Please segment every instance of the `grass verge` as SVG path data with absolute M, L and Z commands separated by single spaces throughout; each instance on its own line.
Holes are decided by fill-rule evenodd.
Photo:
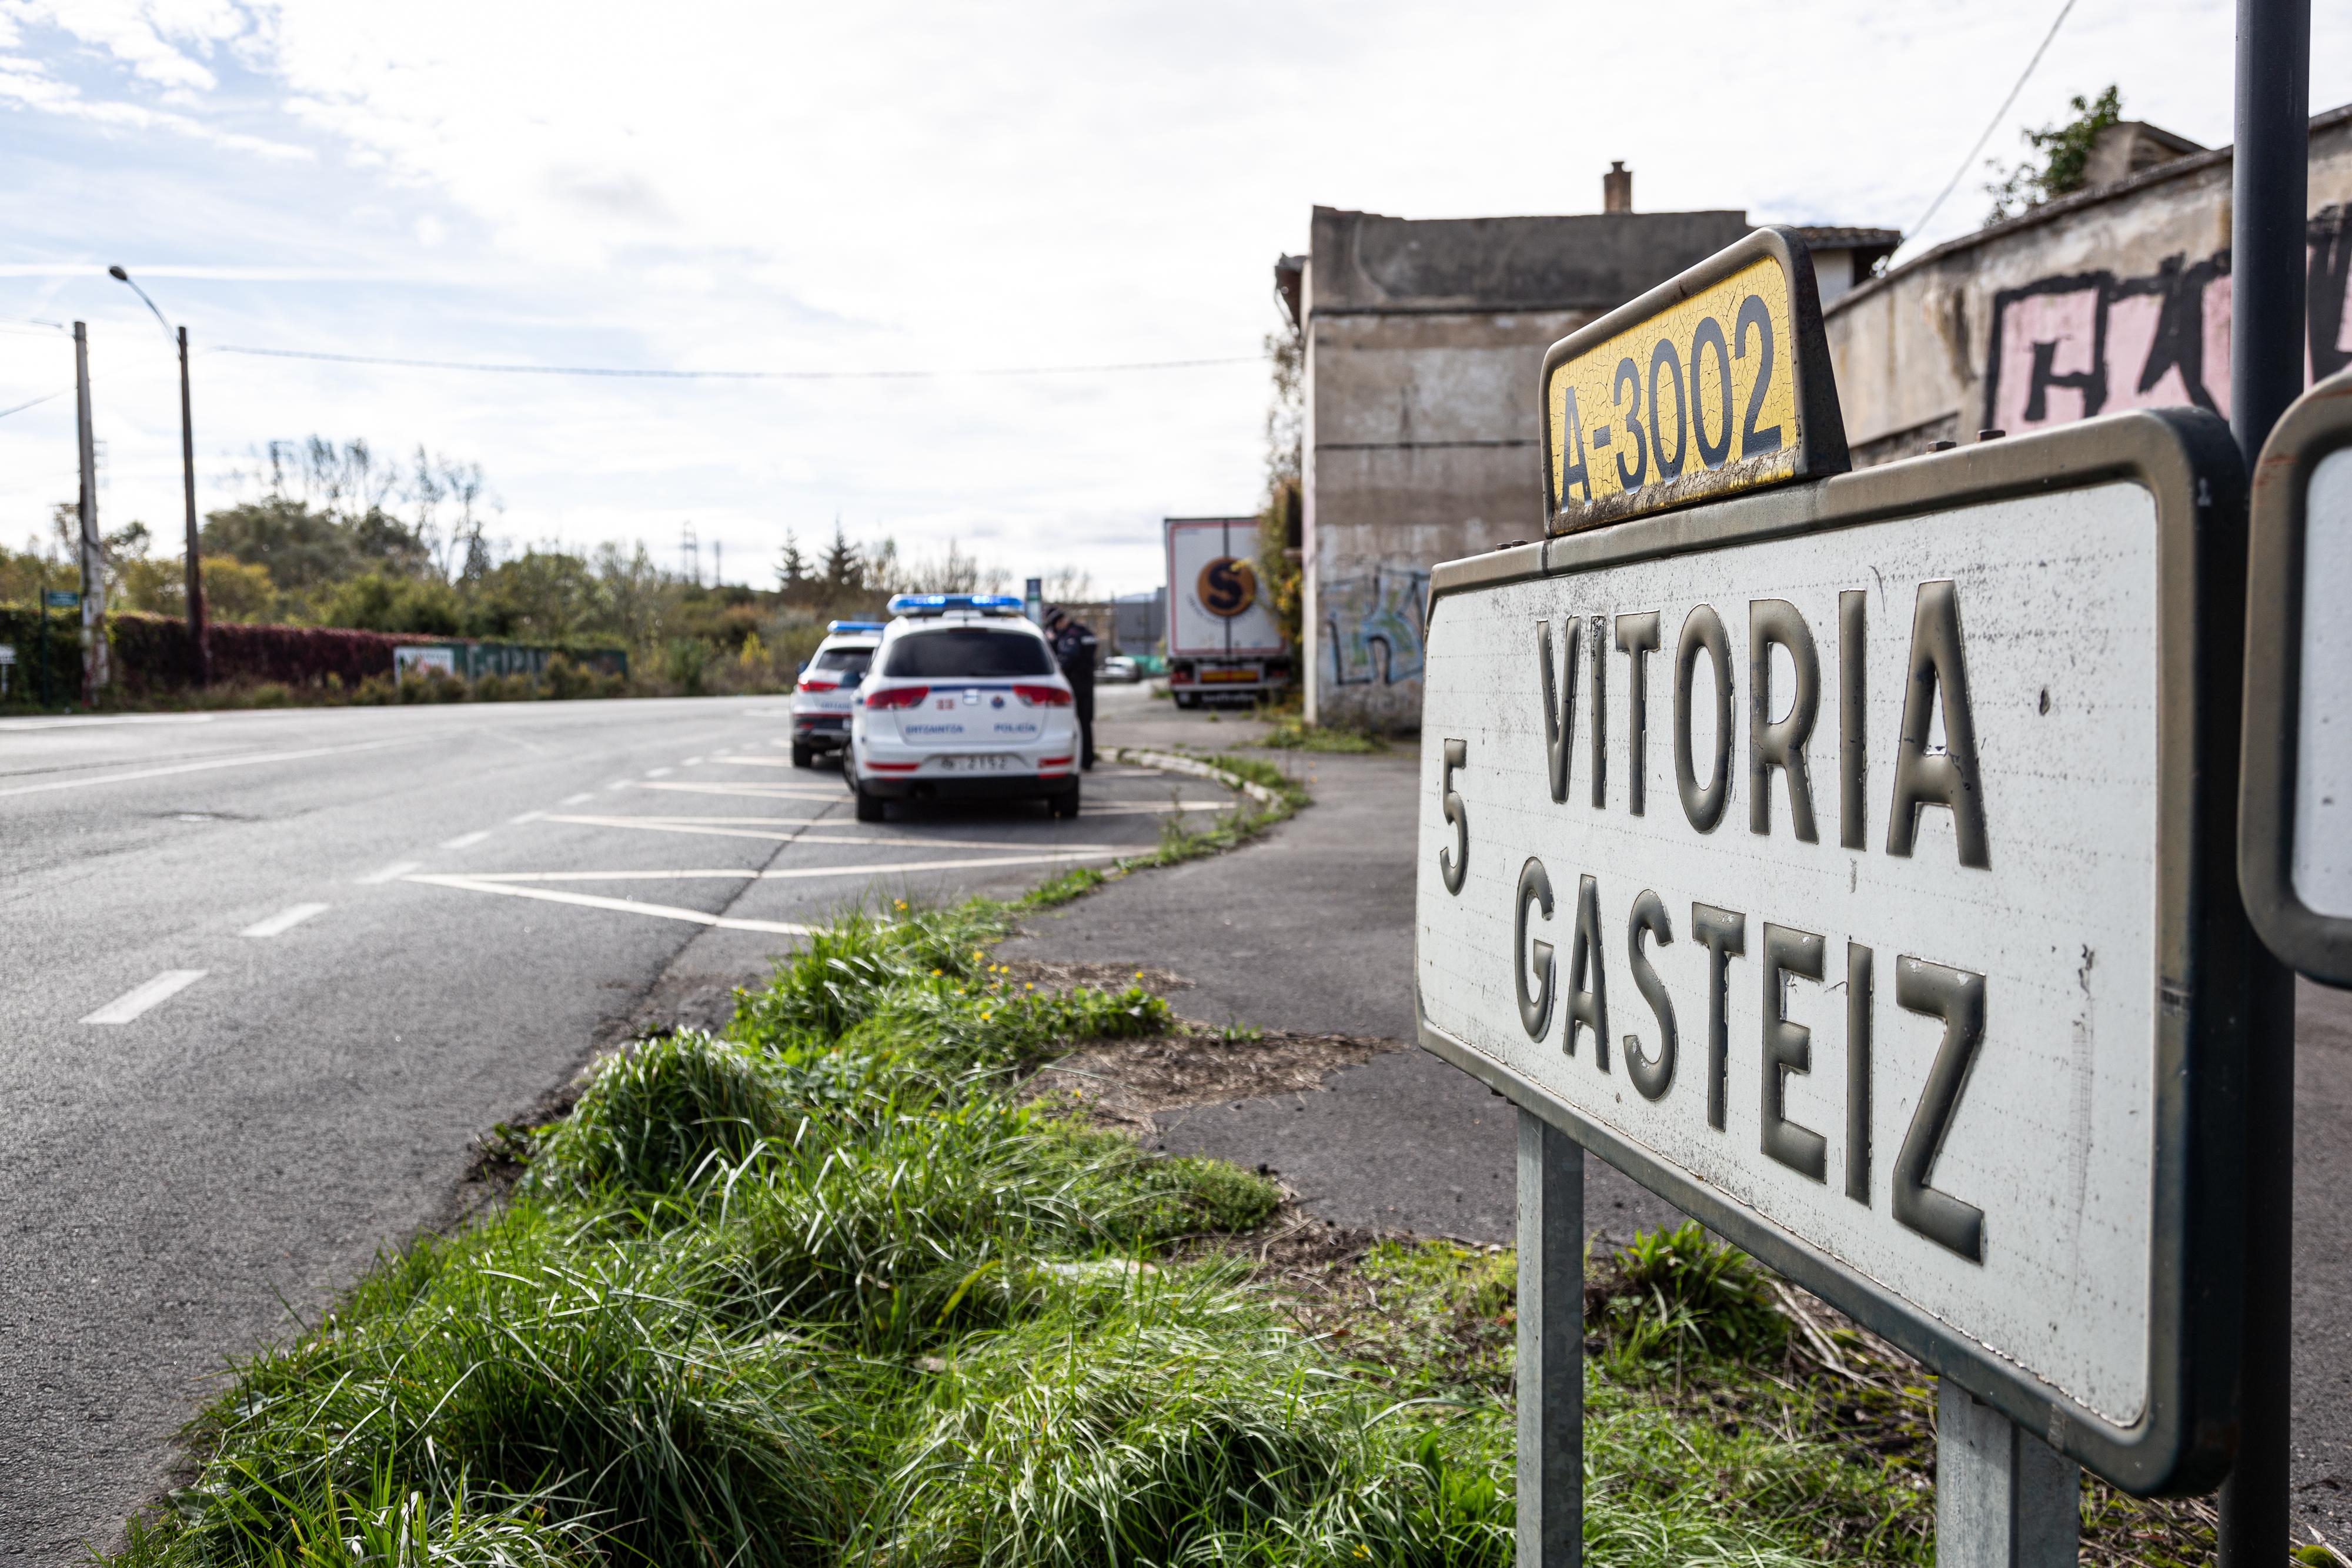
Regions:
M 1494 1565 L 1511 1562 L 1513 1261 L 1507 1252 L 1393 1239 L 1332 1247 L 1262 1178 L 1215 1161 L 1162 1157 L 1015 1096 L 1025 1073 L 1079 1042 L 1167 1032 L 1167 1006 L 1143 988 L 1039 990 L 990 956 L 1015 908 L 982 901 L 884 923 L 853 914 L 815 935 L 740 1004 L 725 1034 L 657 1033 L 601 1061 L 569 1117 L 503 1142 L 525 1172 L 509 1201 L 465 1232 L 389 1252 L 336 1309 L 289 1343 L 253 1356 L 190 1431 L 195 1474 L 131 1527 L 124 1568 L 341 1564 L 1016 1564 Z M 1592 1561 L 1634 1568 L 1932 1561 L 1928 1380 L 1886 1349 L 1688 1228 L 1592 1260 L 1588 1293 L 1587 1545 Z M 2141 1505 L 2086 1489 L 2091 1561 L 2189 1562 L 2211 1546 L 2193 1505 Z

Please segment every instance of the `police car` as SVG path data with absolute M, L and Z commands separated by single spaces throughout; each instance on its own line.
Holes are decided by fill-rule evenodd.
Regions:
M 835 620 L 827 623 L 827 635 L 803 669 L 792 696 L 792 762 L 797 768 L 811 768 L 818 754 L 843 748 L 846 744 L 856 688 L 866 674 L 885 627 L 883 622 Z
M 1045 798 L 1053 815 L 1074 818 L 1079 810 L 1078 731 L 1072 694 L 1041 631 L 1021 615 L 1022 601 L 1004 595 L 901 594 L 889 601 L 890 621 L 855 700 L 844 769 L 861 821 L 881 821 L 887 800 Z

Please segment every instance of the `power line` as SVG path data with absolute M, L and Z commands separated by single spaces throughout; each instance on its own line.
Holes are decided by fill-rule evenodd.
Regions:
M 0 409 L 0 419 L 64 395 L 72 391 L 72 387 L 67 387 L 5 409 Z
M 1076 365 L 950 369 L 795 371 L 680 370 L 470 362 L 219 344 L 210 351 L 247 356 L 488 373 L 640 379 L 752 381 L 910 380 L 956 377 L 997 378 L 1156 371 L 1263 362 L 1263 355 Z
M 2065 0 L 2052 25 L 2018 78 L 1948 183 L 1907 232 L 1912 237 L 1919 235 L 1972 166 L 1994 131 L 1998 128 L 2035 71 L 2076 1 Z

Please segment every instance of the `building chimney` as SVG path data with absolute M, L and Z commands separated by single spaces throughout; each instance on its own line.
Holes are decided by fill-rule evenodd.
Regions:
M 1612 161 L 1612 169 L 1603 175 L 1604 212 L 1630 214 L 1633 210 L 1632 189 L 1633 176 L 1622 161 Z

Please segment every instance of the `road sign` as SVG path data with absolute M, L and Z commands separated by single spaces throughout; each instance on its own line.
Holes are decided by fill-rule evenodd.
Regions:
M 1809 253 L 1794 229 L 1759 228 L 1714 257 L 1581 329 L 1548 350 L 1541 377 L 1548 532 L 1571 532 L 1649 511 L 1799 478 L 1843 472 L 1850 463 Z
M 2243 468 L 2223 424 L 2208 413 L 2133 413 L 1545 540 L 1437 568 L 1428 629 L 1416 969 L 1423 1042 L 1903 1347 L 2053 1448 L 2136 1492 L 2210 1486 L 2229 1463 L 2236 1350 L 2235 1094 L 2245 932 L 2227 871 L 2242 600 L 2226 558 Z
M 44 602 L 47 609 L 71 609 L 79 607 L 81 601 L 81 595 L 76 591 L 45 591 Z
M 2267 945 L 2285 962 L 2318 980 L 2352 988 L 2352 371 L 2312 387 L 2282 418 L 2262 451 L 2251 507 L 2250 601 L 2263 610 L 2249 622 L 2239 870 L 2248 911 Z

